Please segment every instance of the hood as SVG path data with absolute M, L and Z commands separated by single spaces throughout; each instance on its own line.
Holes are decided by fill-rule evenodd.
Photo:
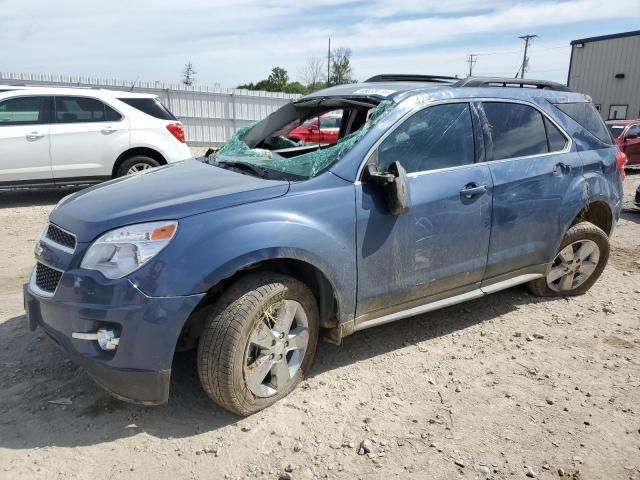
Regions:
M 285 195 L 290 187 L 288 181 L 262 179 L 205 164 L 196 160 L 189 160 L 150 170 L 145 173 L 122 177 L 75 193 L 64 199 L 51 213 L 50 221 L 75 234 L 79 242 L 90 242 L 103 232 L 125 225 L 160 220 L 170 220 L 242 204 L 260 201 Z

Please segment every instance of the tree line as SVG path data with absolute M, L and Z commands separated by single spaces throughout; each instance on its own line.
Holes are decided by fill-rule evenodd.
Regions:
M 258 82 L 239 85 L 237 89 L 258 90 L 302 94 L 306 94 L 330 86 L 356 82 L 353 73 L 350 60 L 352 53 L 351 49 L 346 47 L 339 47 L 332 50 L 329 59 L 329 76 L 327 81 L 325 60 L 320 57 L 309 57 L 300 76 L 302 81 L 291 81 L 288 72 L 283 68 L 278 66 L 273 68 L 270 75 L 265 79 Z
M 329 57 L 329 75 L 327 80 L 327 60 L 320 57 L 309 57 L 306 62 L 300 74 L 301 81 L 292 81 L 287 70 L 279 66 L 274 67 L 268 77 L 255 83 L 251 82 L 237 86 L 238 89 L 257 90 L 298 94 L 306 94 L 330 86 L 357 82 L 354 77 L 350 60 L 352 53 L 351 49 L 347 47 L 333 48 Z M 189 86 L 195 84 L 195 71 L 190 60 L 183 69 L 183 83 Z

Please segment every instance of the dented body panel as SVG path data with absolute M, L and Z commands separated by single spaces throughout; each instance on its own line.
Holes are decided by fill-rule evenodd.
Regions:
M 74 251 L 43 243 L 37 261 L 63 273 L 55 291 L 46 298 L 29 286 L 24 289 L 31 323 L 45 331 L 114 394 L 131 400 L 157 403 L 166 401 L 172 355 L 184 324 L 231 278 L 266 262 L 275 266 L 280 259 L 307 265 L 325 279 L 329 291 L 314 292 L 320 299 L 326 292 L 330 301 L 321 307 L 323 325 L 333 327 L 329 337 L 336 342 L 353 331 L 464 301 L 543 276 L 569 226 L 596 208 L 603 227 L 611 234 L 621 210 L 622 186 L 615 159 L 616 147 L 596 138 L 574 119 L 561 112 L 554 104 L 590 102 L 588 97 L 578 93 L 517 88 L 462 88 L 393 82 L 339 86 L 315 93 L 283 108 L 270 119 L 257 123 L 257 131 L 246 130 L 229 142 L 226 152 L 229 158 L 258 159 L 240 171 L 192 160 L 81 191 L 60 202 L 49 220 L 78 239 Z M 403 122 L 427 108 L 463 102 L 469 105 L 473 157 L 469 163 L 406 174 L 408 211 L 392 216 L 384 197 L 385 187 L 369 181 L 375 169 L 380 143 Z M 272 124 L 283 125 L 299 112 L 325 100 L 329 109 L 342 97 L 354 105 L 383 105 L 369 120 L 334 146 L 300 154 L 300 164 L 290 177 L 261 178 L 259 168 L 286 163 L 287 156 L 273 157 L 257 146 Z M 165 249 L 125 278 L 111 281 L 94 270 L 88 272 L 80 267 L 83 255 L 97 237 L 116 227 L 159 220 L 177 221 L 176 234 Z M 528 105 L 538 111 L 569 140 L 564 149 L 543 154 L 493 160 L 492 134 L 485 118 L 483 103 L 493 101 Z M 107 321 L 122 332 L 117 353 L 112 356 L 71 338 L 72 331 L 91 332 Z M 131 377 L 119 376 L 123 369 L 148 378 L 142 391 L 130 392 Z M 160 336 L 162 348 L 152 351 Z
M 358 185 L 356 189 L 358 251 L 358 274 L 359 280 L 357 317 L 377 315 L 404 303 L 435 295 L 451 289 L 480 283 L 484 276 L 491 229 L 492 179 L 487 165 L 479 164 L 451 171 L 436 171 L 409 178 L 411 190 L 411 208 L 405 215 L 392 216 L 387 213 L 377 190 L 366 184 Z M 461 199 L 460 191 L 466 184 L 477 182 L 488 186 L 488 191 L 479 197 Z

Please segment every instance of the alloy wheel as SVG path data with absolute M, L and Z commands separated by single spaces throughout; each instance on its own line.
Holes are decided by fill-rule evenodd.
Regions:
M 590 240 L 579 240 L 568 245 L 561 250 L 556 256 L 548 273 L 546 278 L 548 287 L 557 292 L 568 292 L 578 287 L 588 280 L 596 269 L 600 258 L 600 249 L 594 241 Z
M 133 165 L 127 170 L 127 175 L 129 175 L 141 172 L 153 168 L 152 166 L 147 163 L 140 162 Z
M 255 395 L 259 397 L 270 397 L 287 388 L 300 368 L 305 356 L 309 341 L 309 327 L 307 315 L 303 307 L 299 302 L 292 300 L 283 300 L 268 306 L 258 319 L 250 335 L 246 349 L 244 367 L 244 376 L 247 387 Z

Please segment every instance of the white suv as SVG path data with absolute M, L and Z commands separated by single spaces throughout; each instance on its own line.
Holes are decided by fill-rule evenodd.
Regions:
M 160 103 L 154 95 L 105 90 L 60 88 L 0 86 L 0 188 L 70 184 L 83 184 L 94 183 L 192 157 L 190 150 L 186 144 L 182 125 L 171 112 Z

